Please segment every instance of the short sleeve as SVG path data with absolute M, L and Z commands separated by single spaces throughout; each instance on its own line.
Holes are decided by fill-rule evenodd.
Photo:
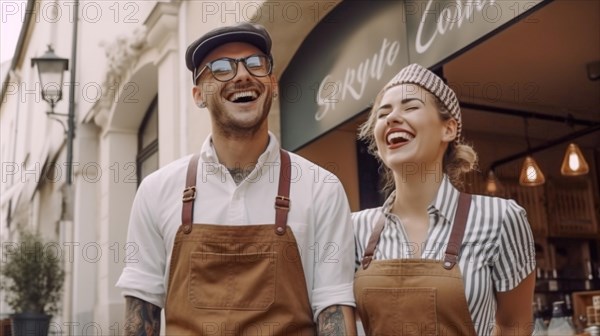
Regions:
M 165 291 L 164 281 L 166 257 L 164 242 L 157 227 L 155 211 L 159 211 L 155 203 L 155 197 L 156 193 L 150 192 L 153 176 L 151 175 L 143 180 L 136 194 L 131 211 L 128 230 L 127 245 L 132 253 L 128 255 L 124 269 L 116 285 L 122 292 L 123 296 L 133 296 L 160 307 L 164 307 Z
M 497 256 L 493 265 L 493 270 L 492 275 L 496 291 L 503 292 L 513 289 L 526 277 L 534 271 L 535 267 L 535 245 L 532 232 L 526 216 L 526 211 L 513 200 L 508 200 L 503 219 L 501 230 L 497 244 Z
M 315 246 L 319 247 L 322 254 L 314 266 L 314 283 L 311 297 L 315 321 L 323 309 L 333 305 L 340 305 L 355 306 L 353 291 L 354 267 L 355 250 L 350 208 L 343 188 L 340 181 L 336 178 L 319 185 L 319 191 L 314 196 L 315 211 L 317 227 L 315 234 Z

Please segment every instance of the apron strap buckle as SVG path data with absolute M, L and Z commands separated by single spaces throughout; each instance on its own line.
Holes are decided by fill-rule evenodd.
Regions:
M 275 199 L 276 221 L 275 225 L 276 227 L 275 231 L 277 235 L 281 235 L 285 234 L 287 221 L 287 214 L 290 208 L 290 199 L 285 196 L 278 195 Z
M 189 186 L 185 188 L 183 193 L 183 197 L 182 201 L 185 202 L 189 202 L 194 200 L 196 196 L 196 187 L 194 186 Z
M 284 210 L 289 211 L 290 207 L 290 200 L 288 197 L 282 196 L 276 196 L 275 201 L 275 208 Z

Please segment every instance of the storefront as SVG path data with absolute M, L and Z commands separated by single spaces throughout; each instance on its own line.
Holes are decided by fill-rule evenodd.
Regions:
M 598 213 L 594 206 L 598 198 L 598 171 L 600 152 L 599 82 L 584 66 L 599 60 L 600 46 L 597 33 L 599 24 L 598 4 L 584 1 L 573 3 L 554 1 L 455 1 L 415 1 L 341 2 L 308 34 L 281 76 L 281 134 L 283 147 L 296 152 L 319 164 L 338 176 L 343 183 L 353 211 L 380 205 L 384 197 L 380 191 L 379 164 L 356 137 L 359 125 L 366 120 L 368 111 L 377 92 L 403 67 L 411 63 L 420 63 L 444 78 L 457 93 L 462 106 L 465 139 L 473 144 L 480 157 L 480 170 L 467 185 L 467 191 L 483 193 L 488 169 L 497 165 L 497 171 L 504 179 L 505 196 L 516 199 L 526 208 L 536 241 L 539 275 L 536 297 L 541 308 L 551 306 L 552 301 L 569 297 L 574 292 L 600 288 L 600 267 L 598 247 Z M 533 188 L 519 187 L 518 176 L 529 136 L 534 155 L 547 176 L 547 185 Z M 569 140 L 579 143 L 590 165 L 590 173 L 582 177 L 565 177 L 560 175 L 560 163 Z M 573 195 L 568 204 L 563 197 Z M 564 82 L 545 85 L 559 79 Z M 565 257 L 573 261 L 565 265 Z
M 411 63 L 418 63 L 428 67 L 442 75 L 443 65 L 453 58 L 544 5 L 549 1 L 468 1 L 426 1 L 388 1 L 366 2 L 343 1 L 310 32 L 281 77 L 281 130 L 283 147 L 300 153 L 317 162 L 337 175 L 343 182 L 354 210 L 379 204 L 381 199 L 378 193 L 377 164 L 356 140 L 356 128 L 366 117 L 366 112 L 375 96 L 384 84 L 403 67 Z

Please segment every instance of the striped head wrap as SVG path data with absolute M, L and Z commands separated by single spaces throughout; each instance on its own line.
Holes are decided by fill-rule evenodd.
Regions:
M 418 64 L 414 63 L 403 68 L 383 89 L 385 91 L 394 86 L 405 84 L 415 84 L 420 86 L 427 90 L 439 99 L 449 112 L 452 117 L 457 121 L 457 136 L 455 141 L 460 142 L 462 127 L 461 113 L 459 103 L 455 93 L 452 89 L 443 82 L 443 80 L 432 72 Z

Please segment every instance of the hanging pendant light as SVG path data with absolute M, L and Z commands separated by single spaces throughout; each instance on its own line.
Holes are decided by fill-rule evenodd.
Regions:
M 520 185 L 525 186 L 537 186 L 541 185 L 545 183 L 545 178 L 541 170 L 531 155 L 527 155 L 522 166 L 520 174 L 519 181 Z M 531 146 L 529 138 L 528 129 L 528 122 L 527 118 L 524 118 L 524 124 L 525 136 L 527 144 L 527 149 L 531 154 Z
M 545 183 L 545 178 L 541 170 L 535 161 L 531 156 L 527 156 L 523 164 L 520 175 L 519 180 L 520 185 L 525 186 L 537 186 L 541 185 Z
M 493 170 L 490 170 L 488 174 L 487 180 L 486 183 L 486 193 L 491 196 L 498 195 L 500 192 L 501 186 L 495 175 Z
M 573 176 L 584 175 L 589 172 L 589 167 L 579 147 L 575 143 L 570 143 L 567 148 L 561 167 L 561 174 L 565 176 Z

